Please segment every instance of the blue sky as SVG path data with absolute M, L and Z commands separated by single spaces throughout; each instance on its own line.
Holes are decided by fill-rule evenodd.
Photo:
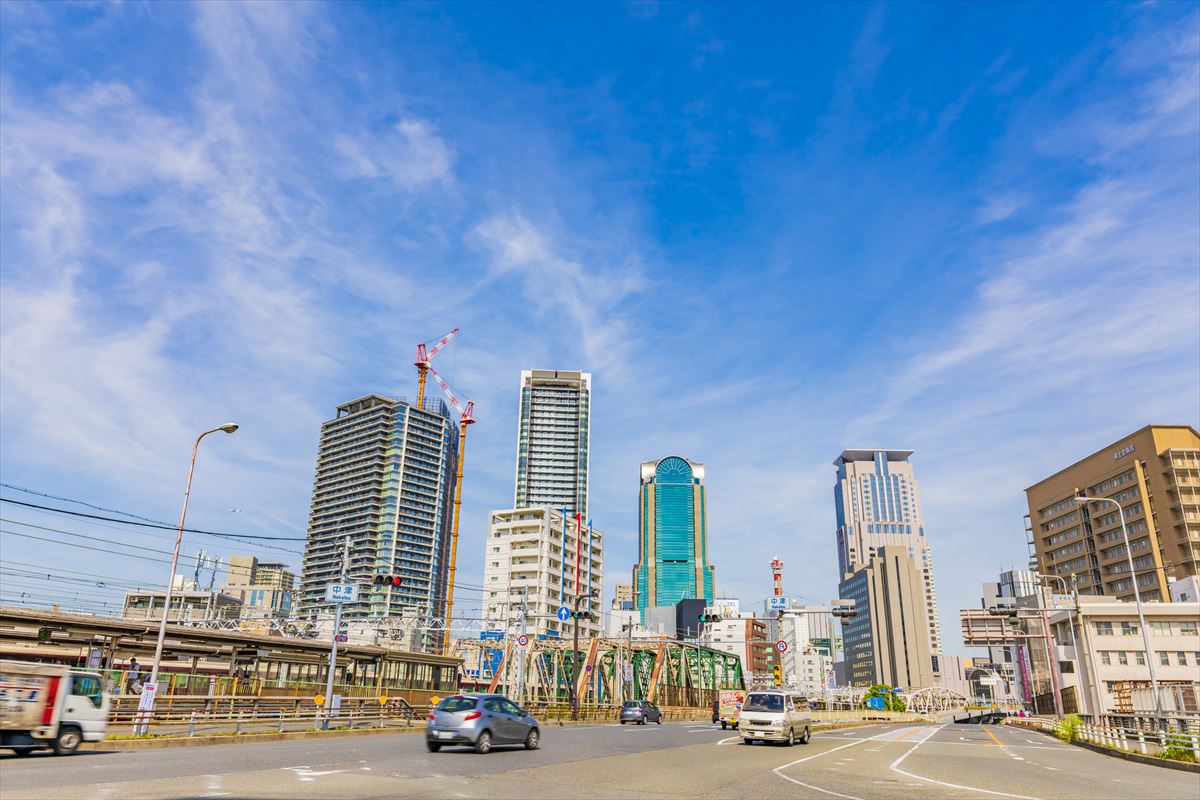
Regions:
M 957 650 L 957 608 L 978 604 L 979 583 L 1025 561 L 1023 487 L 1147 423 L 1200 422 L 1200 24 L 1194 4 L 517 4 L 15 3 L 0 4 L 0 461 L 4 482 L 168 520 L 176 516 L 192 438 L 229 418 L 243 430 L 204 442 L 189 518 L 192 526 L 284 537 L 304 535 L 319 426 L 340 403 L 368 392 L 414 394 L 413 345 L 460 326 L 438 369 L 478 408 L 467 457 L 459 580 L 479 586 L 487 510 L 511 504 L 518 374 L 523 367 L 580 368 L 594 373 L 592 513 L 609 537 L 605 585 L 628 579 L 635 548 L 638 463 L 674 452 L 707 464 L 712 551 L 720 592 L 756 602 L 770 592 L 769 558 L 781 555 L 788 591 L 822 602 L 836 594 L 832 461 L 845 446 L 914 449 L 948 648 Z M 4 560 L 157 583 L 163 566 L 9 535 L 0 536 Z M 5 505 L 4 518 L 166 549 L 171 535 L 126 533 Z M 93 586 L 77 588 L 84 602 L 119 593 Z M 457 607 L 478 608 L 479 591 L 463 588 Z M 185 550 L 225 547 L 193 536 Z M 7 577 L 6 591 L 40 589 Z

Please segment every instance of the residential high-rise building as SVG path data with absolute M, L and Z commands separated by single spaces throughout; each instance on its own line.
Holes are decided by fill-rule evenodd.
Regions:
M 649 607 L 672 606 L 685 599 L 702 599 L 712 602 L 715 579 L 714 568 L 708 563 L 707 548 L 706 500 L 703 465 L 677 456 L 668 457 L 642 464 L 639 504 L 639 555 L 633 573 L 636 605 L 640 612 Z
M 338 406 L 336 418 L 322 424 L 300 593 L 300 609 L 305 614 L 329 613 L 334 609 L 325 599 L 326 587 L 338 580 L 342 565 L 344 540 L 351 541 L 348 581 L 359 586 L 359 602 L 343 604 L 343 618 L 398 617 L 406 608 L 435 619 L 443 612 L 446 595 L 450 528 L 459 432 L 444 402 L 428 398 L 420 409 L 401 399 L 372 394 Z M 399 575 L 403 581 L 399 587 L 373 585 L 374 575 Z
M 1134 591 L 1118 512 L 1112 503 L 1090 503 L 1083 507 L 1073 501 L 1077 490 L 1094 497 L 1105 497 L 1120 503 L 1125 517 L 1139 591 L 1143 600 L 1168 600 L 1170 580 L 1200 574 L 1200 434 L 1189 425 L 1149 425 L 1121 439 L 1026 489 L 1030 545 L 1039 573 L 1073 578 L 1080 593 L 1132 601 Z
M 923 572 L 904 545 L 884 545 L 864 564 L 848 574 L 839 586 L 839 598 L 855 600 L 855 615 L 844 622 L 844 645 L 849 685 L 866 686 L 881 683 L 903 688 L 923 688 L 934 686 L 934 672 L 928 625 L 925 616 L 926 601 Z
M 514 508 L 547 506 L 581 514 L 584 520 L 588 519 L 588 484 L 591 374 L 587 372 L 533 369 L 521 371 L 521 381 Z
M 601 636 L 601 598 L 589 596 L 593 588 L 599 593 L 603 585 L 603 533 L 589 529 L 585 521 L 578 526 L 574 515 L 568 514 L 565 519 L 561 511 L 545 507 L 491 511 L 484 566 L 484 613 L 495 624 L 518 633 L 523 628 L 528 634 L 556 637 L 573 635 L 574 621 L 561 622 L 556 615 L 561 607 L 575 608 L 575 594 L 589 595 L 577 608 L 593 611 L 595 621 L 580 621 L 579 628 L 581 637 Z M 576 585 L 576 563 L 580 566 Z
M 903 546 L 920 568 L 925 595 L 925 614 L 936 672 L 936 657 L 941 651 L 941 630 L 930 549 L 926 538 L 917 482 L 909 458 L 914 451 L 896 450 L 847 449 L 834 461 L 837 471 L 835 498 L 839 567 L 842 577 L 866 564 L 885 546 Z

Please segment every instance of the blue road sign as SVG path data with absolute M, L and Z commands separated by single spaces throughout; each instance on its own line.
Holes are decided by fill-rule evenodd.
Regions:
M 557 612 L 557 618 L 561 621 L 565 622 L 570 619 L 571 612 L 569 608 L 565 606 L 561 606 Z
M 872 709 L 881 710 L 885 708 L 885 703 L 883 697 L 875 696 L 877 697 L 872 697 L 867 700 L 867 707 Z

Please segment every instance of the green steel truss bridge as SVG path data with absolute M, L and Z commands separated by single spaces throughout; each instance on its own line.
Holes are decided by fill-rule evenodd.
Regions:
M 627 699 L 648 699 L 665 706 L 707 707 L 717 700 L 719 690 L 746 688 L 739 656 L 692 643 L 666 639 L 640 640 L 597 638 L 580 641 L 580 650 L 572 652 L 571 641 L 552 639 L 541 640 L 531 637 L 523 648 L 514 636 L 501 640 L 456 640 L 454 655 L 463 659 L 460 683 L 464 689 L 501 692 L 523 703 L 567 703 L 573 680 L 581 705 L 599 706 L 617 704 Z

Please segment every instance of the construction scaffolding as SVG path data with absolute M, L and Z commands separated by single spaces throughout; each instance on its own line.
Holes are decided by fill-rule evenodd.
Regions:
M 739 656 L 688 642 L 667 639 L 635 640 L 616 638 L 592 638 L 573 652 L 569 640 L 530 638 L 523 648 L 515 638 L 471 640 L 456 639 L 454 655 L 463 659 L 459 684 L 465 689 L 503 693 L 520 703 L 557 703 L 569 700 L 572 675 L 581 706 L 602 706 L 618 704 L 629 699 L 648 699 L 667 707 L 707 707 L 717 700 L 720 689 L 746 689 Z

